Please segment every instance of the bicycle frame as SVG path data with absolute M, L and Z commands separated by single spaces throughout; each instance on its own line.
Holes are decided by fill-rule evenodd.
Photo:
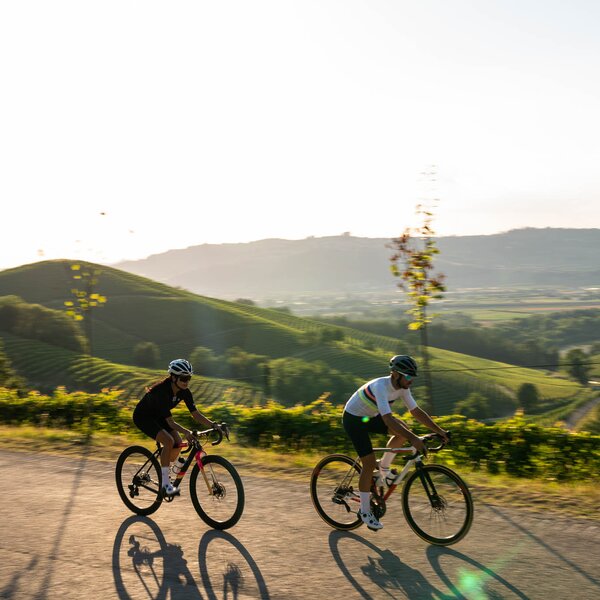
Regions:
M 422 457 L 418 455 L 413 458 L 409 458 L 400 472 L 396 475 L 393 483 L 389 487 L 382 498 L 386 501 L 397 487 L 402 483 L 408 473 L 414 465 L 417 469 L 422 463 Z M 382 448 L 374 448 L 374 452 L 392 452 L 398 454 L 408 454 L 415 455 L 415 448 L 392 448 L 384 447 Z
M 375 447 L 372 451 L 386 453 L 392 452 L 396 454 L 411 454 L 401 471 L 395 477 L 393 482 L 381 496 L 376 489 L 376 495 L 385 502 L 402 482 L 413 467 L 417 470 L 421 481 L 431 504 L 434 506 L 438 503 L 438 495 L 436 491 L 435 486 L 428 473 L 422 469 L 423 460 L 414 447 L 393 448 L 385 447 Z M 362 465 L 359 456 L 354 461 L 353 465 L 344 478 L 340 487 L 345 486 L 353 476 L 354 469 L 354 465 Z M 443 446 L 436 448 L 430 448 L 429 452 L 438 452 Z
M 185 441 L 179 448 L 188 448 L 182 450 L 181 453 L 184 454 L 189 453 L 187 458 L 172 484 L 176 488 L 180 488 L 183 479 L 195 459 L 206 485 L 210 495 L 213 495 L 213 490 L 205 471 L 203 461 L 202 459 L 207 456 L 207 454 L 202 445 L 198 440 L 195 440 L 190 447 Z M 161 449 L 157 448 L 155 455 L 158 459 Z
M 207 454 L 199 440 L 195 440 L 190 447 L 187 442 L 183 442 L 179 447 L 182 448 L 181 454 L 189 453 L 189 454 L 172 484 L 176 488 L 180 488 L 182 481 L 191 465 L 195 459 L 201 473 L 208 489 L 209 495 L 213 495 L 213 490 L 205 471 L 204 466 L 203 459 Z M 157 491 L 148 486 L 138 477 L 140 472 L 144 472 L 147 468 L 149 461 L 148 459 L 140 468 L 134 476 L 134 483 L 140 487 L 143 487 L 151 491 Z M 160 445 L 157 445 L 157 448 L 152 455 L 160 462 L 160 457 L 162 449 Z

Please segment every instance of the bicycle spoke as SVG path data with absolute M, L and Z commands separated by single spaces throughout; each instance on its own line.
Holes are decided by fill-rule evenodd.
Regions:
M 314 506 L 321 517 L 332 526 L 339 529 L 353 529 L 362 523 L 356 514 L 360 506 L 360 498 L 358 488 L 358 480 L 360 473 L 360 468 L 353 465 L 354 461 L 348 457 L 341 455 L 333 455 L 322 460 L 315 468 L 311 477 L 311 496 Z
M 115 476 L 118 490 L 123 501 L 132 511 L 138 514 L 149 514 L 157 509 L 161 502 L 160 491 L 161 472 L 157 462 L 149 451 L 141 447 L 130 447 L 123 452 L 118 461 Z
M 205 459 L 203 469 L 194 468 L 190 482 L 190 488 L 193 504 L 201 518 L 211 526 L 220 529 L 225 529 L 235 524 L 240 518 L 244 505 L 244 492 L 241 480 L 235 468 L 223 457 L 213 455 Z
M 417 534 L 432 543 L 444 545 L 454 543 L 463 537 L 469 529 L 472 518 L 472 504 L 469 492 L 460 478 L 450 470 L 440 466 L 430 465 L 422 470 L 421 474 L 425 479 L 427 486 L 427 490 L 417 472 L 407 482 L 403 496 L 405 515 L 409 524 Z

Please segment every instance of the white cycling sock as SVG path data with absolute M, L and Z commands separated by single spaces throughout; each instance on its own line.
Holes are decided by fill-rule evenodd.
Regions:
M 367 513 L 371 511 L 370 504 L 370 496 L 371 496 L 370 492 L 365 492 L 359 491 L 360 497 L 360 509 L 363 513 Z
M 386 452 L 380 460 L 379 462 L 380 470 L 389 470 L 392 463 L 395 457 L 395 453 L 391 452 Z
M 170 483 L 169 476 L 170 467 L 168 466 L 164 467 L 164 465 L 161 470 L 162 470 L 162 486 L 164 487 Z

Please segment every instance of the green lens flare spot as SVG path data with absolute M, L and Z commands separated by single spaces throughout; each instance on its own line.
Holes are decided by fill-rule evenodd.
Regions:
M 362 416 L 362 422 L 365 423 L 369 422 L 370 418 L 368 416 L 364 416 L 363 418 Z
M 460 592 L 470 599 L 477 600 L 488 600 L 488 596 L 485 592 L 485 584 L 489 577 L 485 574 L 479 575 L 467 570 L 459 569 L 458 574 L 458 588 Z

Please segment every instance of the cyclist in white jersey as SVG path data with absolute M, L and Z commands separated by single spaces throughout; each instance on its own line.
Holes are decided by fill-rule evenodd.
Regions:
M 361 460 L 363 467 L 359 480 L 359 488 L 361 504 L 358 514 L 368 527 L 375 530 L 383 528 L 381 522 L 373 515 L 370 505 L 370 496 L 371 480 L 377 465 L 369 433 L 388 433 L 392 435 L 387 444 L 388 447 L 402 447 L 407 441 L 420 452 L 425 453 L 424 442 L 408 428 L 406 424 L 392 415 L 391 404 L 401 397 L 406 408 L 416 420 L 431 430 L 439 434 L 447 441 L 447 432 L 437 426 L 430 416 L 418 406 L 411 393 L 410 387 L 417 374 L 417 365 L 412 357 L 398 354 L 390 359 L 390 375 L 374 379 L 366 383 L 357 390 L 346 403 L 343 415 L 343 425 L 353 444 Z M 386 452 L 380 461 L 379 470 L 383 482 L 390 474 L 390 466 L 395 456 L 394 452 Z

